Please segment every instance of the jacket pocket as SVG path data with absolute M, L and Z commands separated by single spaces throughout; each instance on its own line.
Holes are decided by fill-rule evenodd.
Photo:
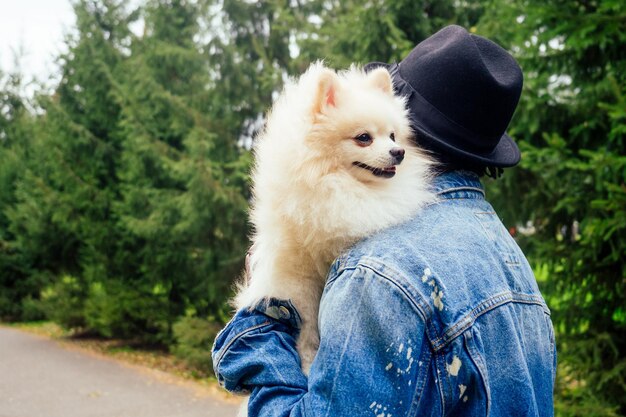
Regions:
M 443 401 L 444 415 L 449 416 L 488 416 L 489 404 L 489 388 L 486 383 L 484 363 L 478 349 L 473 348 L 473 327 L 471 327 L 456 338 L 447 346 L 436 354 L 437 366 L 439 378 L 439 387 Z

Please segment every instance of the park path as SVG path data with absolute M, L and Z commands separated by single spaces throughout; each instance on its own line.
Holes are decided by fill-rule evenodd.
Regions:
M 54 341 L 17 330 L 0 326 L 0 417 L 234 417 L 237 413 L 237 405 L 226 401 L 205 387 L 146 368 L 122 364 L 112 359 L 102 357 L 76 349 L 66 349 Z

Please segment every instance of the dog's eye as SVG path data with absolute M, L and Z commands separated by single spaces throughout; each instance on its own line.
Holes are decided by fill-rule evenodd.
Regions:
M 355 140 L 361 145 L 367 145 L 371 143 L 372 143 L 372 138 L 368 133 L 364 133 L 355 137 Z
M 390 139 L 395 142 L 395 134 L 392 132 L 390 135 Z

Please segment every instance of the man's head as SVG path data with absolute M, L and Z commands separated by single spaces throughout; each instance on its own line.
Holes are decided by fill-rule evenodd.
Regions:
M 520 97 L 523 81 L 522 72 L 515 59 L 502 48 L 488 39 L 468 33 L 463 27 L 449 25 L 420 43 L 398 64 L 371 63 L 365 66 L 368 71 L 382 65 L 388 69 L 392 76 L 396 93 L 405 96 L 417 142 L 423 148 L 430 150 L 440 162 L 458 168 L 479 169 L 509 167 L 518 164 L 520 157 L 519 149 L 512 139 L 505 133 Z

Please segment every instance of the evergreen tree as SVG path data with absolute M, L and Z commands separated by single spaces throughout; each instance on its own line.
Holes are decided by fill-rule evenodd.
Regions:
M 474 2 L 411 0 L 378 0 L 365 2 L 357 0 L 341 1 L 322 1 L 314 0 L 318 5 L 316 15 L 309 16 L 308 20 L 313 29 L 301 41 L 301 52 L 308 60 L 326 58 L 333 67 L 345 68 L 354 63 L 364 64 L 371 61 L 388 62 L 398 62 L 412 50 L 415 45 L 441 28 L 450 24 L 458 24 L 469 28 L 475 26 L 483 11 L 483 2 Z
M 251 2 L 243 0 L 230 1 L 212 1 L 210 8 L 213 12 L 205 21 L 209 41 L 204 50 L 211 74 L 212 92 L 212 106 L 215 115 L 230 138 L 240 141 L 245 146 L 249 147 L 252 139 L 263 123 L 263 116 L 288 75 L 300 74 L 307 66 L 300 66 L 292 59 L 295 54 L 289 50 L 297 46 L 296 38 L 311 28 L 306 22 L 307 13 L 310 9 L 309 2 L 305 2 L 299 7 L 292 7 L 289 0 Z
M 154 309 L 143 312 L 143 318 L 161 318 L 159 333 L 168 341 L 175 320 L 190 310 L 202 316 L 219 311 L 241 266 L 246 245 L 245 157 L 241 155 L 236 142 L 214 114 L 208 68 L 196 42 L 200 4 L 182 1 L 151 1 L 146 9 L 145 36 L 132 44 L 133 53 L 125 68 L 125 76 L 117 87 L 117 93 L 122 110 L 122 127 L 125 138 L 120 176 L 122 201 L 116 206 L 120 227 L 129 232 L 138 262 L 138 269 L 121 277 L 125 285 L 134 289 L 140 297 L 153 300 Z
M 28 162 L 24 174 L 17 183 L 16 201 L 7 211 L 14 245 L 37 273 L 57 277 L 56 284 L 44 294 L 52 317 L 69 326 L 86 326 L 83 310 L 91 281 L 107 278 L 109 265 L 115 257 L 115 247 L 120 237 L 111 226 L 111 205 L 116 195 L 116 166 L 120 145 L 116 132 L 119 109 L 111 96 L 111 75 L 123 57 L 124 44 L 128 43 L 129 31 L 124 29 L 128 20 L 119 1 L 85 1 L 76 2 L 77 34 L 69 39 L 69 52 L 61 57 L 62 80 L 53 97 L 42 97 L 40 101 L 44 114 L 38 118 L 29 147 Z
M 38 297 L 39 291 L 45 282 L 44 277 L 32 268 L 29 261 L 15 244 L 15 237 L 10 228 L 10 210 L 18 198 L 17 186 L 26 170 L 26 165 L 29 161 L 29 147 L 33 133 L 34 119 L 26 109 L 26 100 L 22 97 L 23 85 L 20 74 L 0 74 L 0 319 L 11 320 L 42 318 L 38 312 L 28 308 L 29 302 Z

